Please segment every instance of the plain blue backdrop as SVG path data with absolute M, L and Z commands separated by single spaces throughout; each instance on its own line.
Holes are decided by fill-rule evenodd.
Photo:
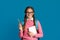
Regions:
M 57 17 L 56 6 L 56 0 L 0 0 L 0 40 L 20 40 L 19 36 L 18 23 L 18 18 L 21 20 L 25 19 L 24 18 L 24 11 L 27 6 L 31 6 L 34 7 L 35 12 L 35 16 L 38 20 L 39 18 L 40 23 L 41 23 L 44 35 L 44 37 L 40 39 L 43 40 L 59 40 L 60 35 L 58 34 L 60 34 L 58 24 L 59 19 L 58 21 L 57 19 L 58 15 Z M 60 24 L 59 23 L 59 25 L 60 25 Z

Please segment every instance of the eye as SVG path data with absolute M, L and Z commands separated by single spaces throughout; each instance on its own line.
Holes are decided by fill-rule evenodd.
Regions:
M 33 12 L 26 12 L 29 13 L 35 13 Z

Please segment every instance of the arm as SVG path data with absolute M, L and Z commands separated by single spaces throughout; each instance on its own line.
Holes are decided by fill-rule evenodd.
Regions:
M 23 32 L 24 31 L 20 30 L 19 35 L 22 39 L 23 36 Z
M 30 37 L 24 36 L 23 33 L 24 33 L 23 30 L 20 30 L 19 35 L 21 38 L 26 38 L 30 39 Z M 26 29 L 25 28 L 25 30 L 26 30 Z
M 23 35 L 22 24 L 19 24 L 19 28 L 20 32 L 19 30 L 19 35 L 22 39 Z
M 40 37 L 43 37 L 43 34 L 41 25 L 39 21 L 38 22 L 38 28 L 37 32 L 39 32 L 34 36 L 38 38 Z

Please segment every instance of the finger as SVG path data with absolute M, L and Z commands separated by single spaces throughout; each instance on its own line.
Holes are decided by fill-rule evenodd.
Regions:
M 19 23 L 19 27 L 22 27 L 21 23 L 20 25 Z

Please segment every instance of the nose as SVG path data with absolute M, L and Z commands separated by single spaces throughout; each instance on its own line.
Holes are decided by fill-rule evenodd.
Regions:
M 28 16 L 30 15 L 29 13 Z

